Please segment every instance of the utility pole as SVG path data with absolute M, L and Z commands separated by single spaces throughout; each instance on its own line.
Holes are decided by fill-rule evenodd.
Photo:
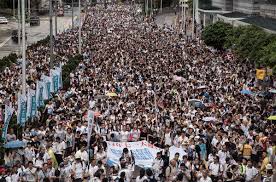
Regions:
M 145 6 L 146 16 L 148 16 L 148 0 L 144 0 L 147 2 L 145 2 Z
M 160 5 L 160 11 L 162 14 L 162 0 L 161 0 Z
M 153 14 L 153 9 L 152 8 L 153 8 L 152 4 L 152 0 L 151 1 L 151 8 L 150 14 L 151 18 Z
M 186 0 L 184 2 L 184 20 L 183 24 L 184 28 L 183 31 L 184 29 L 184 35 L 186 32 Z
M 74 10 L 73 12 L 74 6 L 74 0 L 72 0 L 72 6 L 71 4 L 72 8 L 72 30 L 74 27 Z
M 58 1 L 56 0 L 55 3 L 55 36 L 57 36 L 57 15 L 58 5 Z
M 193 13 L 192 17 L 193 15 L 192 20 L 192 39 L 194 39 L 194 35 L 195 25 L 194 23 L 195 19 L 195 0 L 193 0 Z
M 50 18 L 50 68 L 53 68 L 53 26 L 52 17 L 53 13 L 52 4 L 52 0 L 50 0 L 49 3 L 50 3 L 49 6 L 50 10 L 49 14 Z
M 31 5 L 30 4 L 30 0 L 28 0 L 28 19 L 30 24 L 31 9 L 30 11 Z
M 13 0 L 13 17 L 15 20 L 15 0 Z
M 25 0 L 21 0 L 22 5 L 21 9 L 22 7 L 22 94 L 25 98 L 26 94 L 26 45 L 25 38 L 26 40 L 25 35 Z
M 18 45 L 19 51 L 18 49 L 20 55 L 21 53 L 21 49 L 22 51 L 21 46 L 21 13 L 20 12 L 21 8 L 21 4 L 20 0 L 16 0 L 18 1 L 18 9 L 17 7 L 18 13 L 17 11 L 18 15 L 17 16 L 18 20 L 17 18 L 18 26 Z
M 79 45 L 78 50 L 79 48 L 79 53 L 81 56 L 81 46 L 82 42 L 81 37 L 81 26 L 82 28 L 81 21 L 81 1 L 79 0 Z

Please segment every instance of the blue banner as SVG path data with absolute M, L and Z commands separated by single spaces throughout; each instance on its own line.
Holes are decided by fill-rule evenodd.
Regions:
M 62 73 L 61 69 L 62 71 L 61 67 L 55 67 L 55 69 L 51 69 L 50 72 L 50 76 L 53 80 L 53 90 L 55 93 L 59 90 L 58 89 L 62 88 Z
M 27 117 L 32 117 L 36 116 L 37 109 L 36 102 L 36 91 L 31 89 L 28 89 L 27 100 Z
M 24 126 L 27 119 L 27 101 L 26 97 L 25 97 L 19 93 L 18 96 L 18 105 L 17 120 L 17 124 Z
M 12 117 L 14 110 L 11 106 L 5 105 L 5 111 L 4 126 L 2 132 L 2 140 L 3 138 L 5 142 L 6 140 L 7 132 L 9 123 Z
M 53 87 L 53 80 L 52 78 L 48 76 L 42 75 L 41 78 L 43 82 L 43 99 L 46 100 L 50 99 L 51 97 L 51 92 L 54 92 Z
M 39 81 L 37 81 L 36 86 L 36 101 L 37 107 L 42 107 L 44 106 L 43 91 L 44 87 L 43 86 L 43 82 Z

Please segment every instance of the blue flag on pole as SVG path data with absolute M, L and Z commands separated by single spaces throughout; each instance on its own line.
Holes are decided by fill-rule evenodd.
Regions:
M 26 97 L 22 95 L 19 92 L 18 97 L 18 105 L 17 120 L 17 124 L 24 126 L 27 119 L 26 112 L 27 114 L 27 101 Z
M 44 75 L 42 75 L 41 78 L 44 84 L 43 85 L 44 88 L 43 89 L 44 92 L 43 95 L 44 100 L 47 100 L 51 98 L 52 96 L 51 97 L 51 92 L 54 92 L 53 85 L 53 79 L 51 77 Z
M 36 100 L 36 91 L 31 89 L 28 89 L 27 100 L 27 117 L 32 117 L 36 116 L 37 109 Z
M 9 123 L 12 117 L 14 110 L 11 106 L 5 105 L 5 111 L 4 126 L 2 132 L 2 140 L 3 138 L 5 142 L 6 140 L 7 132 Z
M 43 85 L 44 83 L 40 81 L 37 81 L 36 86 L 36 101 L 37 107 L 41 107 L 44 106 L 43 90 L 44 89 Z

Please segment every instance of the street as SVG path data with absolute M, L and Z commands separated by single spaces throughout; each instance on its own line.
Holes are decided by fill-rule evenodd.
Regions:
M 0 59 L 8 55 L 13 52 L 17 52 L 18 50 L 18 44 L 11 39 L 11 35 L 13 30 L 17 30 L 17 22 L 13 20 L 14 21 L 10 20 L 8 24 L 0 24 Z M 34 26 L 30 27 L 26 22 L 27 41 L 27 45 L 30 45 L 48 36 L 49 34 L 49 17 L 47 16 L 41 16 L 40 19 L 40 25 L 38 26 Z M 71 26 L 71 11 L 65 13 L 63 17 L 57 17 L 57 31 L 58 33 L 63 31 L 67 29 Z M 55 17 L 53 17 L 53 33 L 55 33 Z M 79 15 L 78 14 L 78 8 L 76 7 L 75 6 L 74 11 L 75 16 Z

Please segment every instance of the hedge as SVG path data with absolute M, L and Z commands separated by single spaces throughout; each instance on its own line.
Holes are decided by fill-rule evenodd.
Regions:
M 202 33 L 202 37 L 206 44 L 220 50 L 229 49 L 233 50 L 236 55 L 242 60 L 248 59 L 250 61 L 258 67 L 268 67 L 273 68 L 273 72 L 276 73 L 276 35 L 265 32 L 264 30 L 256 26 L 251 25 L 249 26 L 245 26 L 233 27 L 232 25 L 219 21 L 215 23 L 206 26 Z

